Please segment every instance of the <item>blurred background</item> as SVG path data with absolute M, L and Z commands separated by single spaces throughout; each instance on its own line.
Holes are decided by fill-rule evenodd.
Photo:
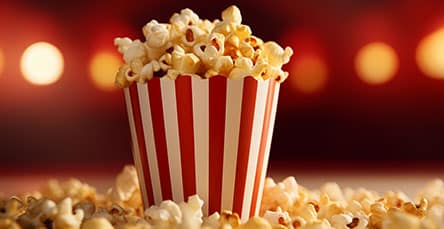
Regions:
M 267 40 L 277 40 L 284 46 L 290 46 L 296 51 L 291 63 L 285 66 L 291 77 L 282 85 L 271 155 L 271 163 L 286 161 L 296 167 L 305 163 L 324 161 L 326 163 L 355 161 L 372 164 L 376 161 L 413 164 L 419 161 L 439 163 L 444 157 L 444 1 L 437 0 L 423 1 L 417 0 L 395 1 L 368 0 L 350 1 L 253 1 L 208 3 L 204 1 L 151 1 L 147 0 L 107 1 L 54 1 L 19 0 L 0 1 L 0 167 L 19 168 L 77 165 L 96 166 L 131 164 L 130 135 L 122 91 L 113 87 L 114 74 L 122 60 L 113 45 L 113 37 L 120 36 L 143 38 L 141 27 L 153 18 L 166 23 L 172 14 L 186 7 L 193 9 L 201 18 L 216 19 L 223 9 L 236 2 L 241 10 L 244 23 L 250 25 L 255 35 Z

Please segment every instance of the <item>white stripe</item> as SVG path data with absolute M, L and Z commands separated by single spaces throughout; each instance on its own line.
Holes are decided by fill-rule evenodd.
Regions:
M 165 77 L 160 80 L 163 111 L 165 130 L 165 134 L 167 146 L 168 156 L 169 168 L 171 183 L 172 194 L 173 200 L 177 202 L 181 202 L 184 200 L 183 193 L 182 175 L 181 162 L 181 158 L 178 127 L 177 111 L 175 89 L 175 81 Z
M 248 162 L 247 171 L 247 175 L 245 183 L 245 189 L 242 210 L 241 219 L 245 221 L 248 220 L 250 212 L 252 195 L 253 193 L 255 176 L 257 171 L 257 163 L 259 151 L 261 140 L 261 136 L 263 124 L 265 107 L 267 95 L 268 83 L 270 81 L 258 81 L 254 114 L 250 147 Z
M 260 207 L 263 193 L 264 183 L 265 178 L 268 166 L 269 159 L 270 155 L 270 150 L 272 138 L 274 128 L 275 116 L 276 118 L 277 104 L 279 95 L 280 83 L 276 83 L 274 93 L 272 107 L 270 118 L 269 126 L 264 155 L 264 160 L 263 164 L 261 177 L 259 185 L 258 194 L 258 203 L 256 204 L 255 215 L 259 214 Z
M 147 84 L 137 84 L 140 108 L 141 112 L 143 129 L 146 146 L 147 154 L 147 158 L 149 166 L 151 180 L 154 199 L 154 204 L 160 204 L 162 200 L 162 195 L 161 190 L 160 179 L 157 156 L 156 151 L 154 139 L 154 132 L 152 122 L 150 103 Z
M 237 155 L 239 139 L 239 134 L 242 104 L 243 86 L 243 79 L 237 80 L 227 80 L 227 88 L 225 125 L 224 148 L 223 168 L 222 185 L 222 193 L 221 208 L 224 210 L 232 210 L 234 194 L 236 173 Z
M 137 171 L 139 180 L 139 185 L 141 189 L 142 193 L 143 202 L 145 207 L 148 207 L 150 203 L 148 202 L 148 198 L 147 193 L 145 187 L 145 181 L 143 173 L 142 166 L 140 158 L 140 153 L 138 144 L 136 131 L 134 119 L 133 112 L 131 104 L 131 99 L 130 95 L 129 88 L 125 88 L 124 90 L 124 94 L 126 106 L 128 114 L 128 117 L 131 134 L 132 144 L 132 149 L 133 157 Z
M 208 195 L 209 185 L 209 114 L 209 80 L 198 79 L 193 77 L 192 80 L 192 88 L 193 110 L 193 117 L 195 160 L 196 191 L 204 201 L 203 211 L 204 215 L 208 215 L 208 203 L 209 199 Z

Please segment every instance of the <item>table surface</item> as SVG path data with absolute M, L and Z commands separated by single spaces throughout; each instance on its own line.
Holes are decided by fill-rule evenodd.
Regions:
M 326 162 L 271 162 L 268 171 L 268 176 L 272 177 L 276 182 L 290 176 L 294 176 L 300 185 L 313 189 L 317 189 L 326 182 L 336 182 L 342 187 L 346 187 L 357 188 L 361 187 L 381 193 L 389 190 L 394 191 L 402 191 L 412 198 L 427 182 L 437 178 L 444 179 L 444 168 L 441 168 L 439 162 L 410 162 L 406 163 L 402 162 L 373 162 L 369 163 L 349 162 Z M 123 164 L 117 164 L 99 167 L 91 166 L 61 166 L 25 168 L 15 167 L 4 168 L 0 169 L 0 192 L 4 195 L 10 195 L 25 192 L 30 192 L 36 190 L 44 184 L 51 178 L 58 179 L 62 181 L 74 177 L 82 181 L 95 186 L 99 192 L 105 192 L 112 184 L 117 173 L 123 168 Z

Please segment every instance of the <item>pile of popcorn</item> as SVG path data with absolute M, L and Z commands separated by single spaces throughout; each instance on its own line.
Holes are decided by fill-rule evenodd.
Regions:
M 262 228 L 327 229 L 332 228 L 339 229 L 388 228 L 431 229 L 444 228 L 444 183 L 440 180 L 431 180 L 418 195 L 415 203 L 401 192 L 388 192 L 382 195 L 365 189 L 342 189 L 335 183 L 326 183 L 318 190 L 309 190 L 299 185 L 292 176 L 276 184 L 271 178 L 267 178 L 259 217 L 252 217 L 246 222 L 241 222 L 238 215 L 229 211 L 217 212 L 205 217 L 202 212 L 203 201 L 196 195 L 189 197 L 187 202 L 177 203 L 170 201 L 164 201 L 158 206 L 152 206 L 144 211 L 142 205 L 136 170 L 133 166 L 126 166 L 117 177 L 113 186 L 104 194 L 97 193 L 94 187 L 74 179 L 61 183 L 55 180 L 50 181 L 38 191 L 0 199 L 0 228 L 61 228 L 76 229 L 113 228 L 132 229 L 173 228 L 232 229 Z
M 198 15 L 189 9 L 184 9 L 179 13 L 175 13 L 170 19 L 170 23 L 162 23 L 152 20 L 143 27 L 143 31 L 146 41 L 134 40 L 127 38 L 116 38 L 114 42 L 126 63 L 121 66 L 116 76 L 116 85 L 121 88 L 129 86 L 133 82 L 143 83 L 155 77 L 166 77 L 174 79 L 181 75 L 189 75 L 201 78 L 209 78 L 216 75 L 221 75 L 231 78 L 240 78 L 250 76 L 258 80 L 275 79 L 280 82 L 284 81 L 289 73 L 282 70 L 282 66 L 288 62 L 294 51 L 289 47 L 283 48 L 274 41 L 265 42 L 253 35 L 249 26 L 241 23 L 242 19 L 240 11 L 236 6 L 230 6 L 222 12 L 222 20 L 209 21 L 200 19 Z

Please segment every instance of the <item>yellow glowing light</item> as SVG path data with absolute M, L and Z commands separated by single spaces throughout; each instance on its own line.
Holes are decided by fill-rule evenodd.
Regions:
M 99 88 L 106 91 L 115 89 L 114 83 L 115 75 L 119 67 L 122 63 L 120 57 L 113 53 L 104 51 L 99 53 L 95 54 L 91 60 L 89 69 L 92 81 Z
M 300 91 L 308 94 L 317 92 L 321 90 L 325 87 L 327 80 L 327 67 L 323 60 L 320 57 L 312 55 L 307 55 L 300 58 L 295 59 L 294 63 L 290 71 L 290 78 L 293 86 Z
M 0 75 L 2 74 L 4 67 L 4 57 L 2 49 L 0 49 Z
M 33 84 L 40 85 L 46 85 L 51 84 L 55 82 L 60 78 L 63 71 L 64 66 L 64 62 L 63 57 L 59 49 L 51 44 L 44 42 L 38 42 L 29 46 L 24 52 L 21 59 L 21 71 L 24 76 L 26 80 Z
M 442 28 L 429 35 L 422 39 L 417 48 L 416 57 L 417 63 L 420 69 L 427 75 L 433 78 L 440 79 L 444 79 L 444 28 Z
M 359 77 L 365 82 L 373 85 L 382 84 L 392 79 L 398 70 L 399 64 L 398 57 L 396 53 L 393 48 L 386 44 L 381 42 L 374 42 L 368 44 L 364 46 L 359 50 L 355 60 L 355 65 L 356 71 Z

